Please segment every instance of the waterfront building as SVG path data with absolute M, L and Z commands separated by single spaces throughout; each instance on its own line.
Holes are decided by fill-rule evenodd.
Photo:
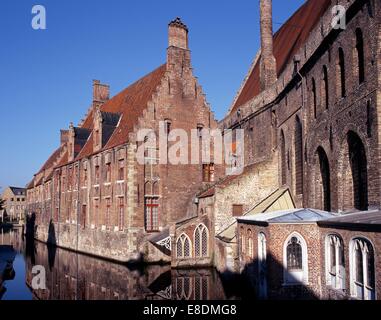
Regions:
M 62 132 L 61 147 L 36 176 L 28 189 L 29 212 L 36 215 L 37 237 L 79 250 L 123 260 L 139 256 L 148 261 L 166 260 L 175 268 L 215 266 L 220 272 L 239 272 L 245 269 L 245 250 L 254 250 L 254 234 L 249 249 L 240 244 L 240 227 L 260 221 L 268 225 L 261 239 L 269 243 L 259 258 L 272 255 L 279 255 L 278 263 L 282 267 L 285 255 L 272 245 L 278 239 L 287 252 L 288 244 L 299 253 L 302 270 L 296 268 L 293 284 L 287 273 L 274 271 L 274 277 L 287 284 L 289 296 L 297 295 L 302 284 L 311 284 L 301 295 L 319 298 L 332 297 L 339 298 L 376 299 L 379 295 L 375 284 L 380 283 L 377 268 L 373 272 L 364 271 L 366 266 L 378 265 L 379 233 L 366 234 L 372 230 L 372 221 L 378 221 L 381 203 L 380 144 L 380 120 L 381 3 L 374 0 L 307 0 L 274 35 L 272 28 L 272 0 L 260 0 L 261 46 L 225 118 L 216 124 L 191 73 L 186 26 L 178 19 L 169 25 L 170 44 L 167 64 L 141 80 L 145 89 L 156 87 L 156 80 L 164 78 L 152 104 L 145 101 L 137 105 L 148 105 L 147 111 L 137 115 L 133 108 L 123 105 L 119 109 L 111 106 L 125 98 L 118 96 L 108 101 L 108 87 L 94 82 L 94 103 L 87 118 L 81 125 Z M 212 162 L 193 167 L 164 166 L 157 170 L 159 179 L 147 177 L 134 161 L 134 125 L 156 124 L 159 119 L 167 120 L 170 128 L 178 118 L 185 128 L 205 127 L 245 131 L 244 170 L 239 176 L 224 176 L 223 171 Z M 346 261 L 346 269 L 333 274 L 326 271 L 326 256 L 333 252 L 328 245 L 331 241 L 345 245 L 347 250 L 338 252 Z M 289 219 L 296 208 L 316 218 L 304 225 L 311 231 L 302 230 Z M 53 199 L 50 210 L 43 211 L 41 194 L 50 180 Z M 271 215 L 280 210 L 288 212 L 281 231 L 272 226 Z M 336 28 L 334 12 L 337 5 L 345 11 L 345 28 Z M 322 263 L 310 267 L 304 253 L 313 249 Z M 352 265 L 363 265 L 362 281 L 355 281 Z M 178 98 L 179 114 L 176 119 L 176 106 L 167 109 L 169 97 L 174 94 Z M 115 202 L 113 197 L 120 198 L 118 183 L 126 187 L 122 202 Z M 267 282 L 263 282 L 261 294 L 272 296 Z M 112 180 L 121 166 L 125 180 Z M 114 221 L 108 218 L 114 207 L 125 219 L 114 213 Z M 122 111 L 133 123 L 123 125 Z M 160 118 L 160 106 L 169 111 Z M 119 141 L 128 144 L 119 152 Z M 116 137 L 129 137 L 131 144 Z M 128 94 L 128 102 L 135 101 L 133 95 Z M 357 218 L 366 221 L 358 225 Z M 374 251 L 374 256 L 362 253 Z M 341 277 L 345 274 L 345 288 Z M 336 263 L 331 266 L 339 268 L 340 264 Z
M 7 219 L 11 221 L 18 221 L 23 219 L 26 212 L 27 207 L 26 196 L 26 188 L 14 187 L 10 186 L 5 188 L 0 198 L 0 199 L 5 200 L 3 211 L 0 215 L 0 218 Z

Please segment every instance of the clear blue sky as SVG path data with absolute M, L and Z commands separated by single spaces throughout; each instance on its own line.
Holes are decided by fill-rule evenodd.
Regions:
M 52 152 L 59 144 L 59 129 L 68 127 L 70 120 L 77 124 L 84 115 L 91 101 L 92 79 L 98 79 L 111 85 L 111 95 L 115 94 L 158 66 L 165 62 L 167 42 L 167 23 L 179 15 L 190 29 L 190 45 L 194 70 L 218 119 L 225 115 L 259 47 L 259 0 L 225 0 L 211 1 L 147 0 L 143 1 L 115 0 L 1 0 L 0 31 L 1 44 L 0 49 L 0 187 L 11 185 L 24 186 Z M 305 1 L 301 0 L 274 0 L 274 29 L 276 29 Z M 33 30 L 31 26 L 32 15 L 31 10 L 34 4 L 45 5 L 47 13 L 47 30 Z

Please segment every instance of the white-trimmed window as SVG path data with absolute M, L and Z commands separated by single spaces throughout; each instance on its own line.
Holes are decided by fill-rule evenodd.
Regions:
M 308 259 L 307 246 L 306 242 L 302 236 L 297 233 L 292 233 L 287 239 L 284 244 L 283 252 L 284 274 L 284 280 L 285 284 L 289 285 L 308 284 Z
M 261 299 L 266 299 L 267 297 L 267 244 L 266 235 L 262 232 L 258 234 L 258 289 L 258 298 Z
M 252 260 L 254 257 L 253 242 L 252 233 L 252 232 L 249 228 L 248 233 L 248 241 L 247 239 L 248 243 L 248 249 L 247 247 L 248 251 L 247 254 Z
M 265 263 L 266 265 L 267 255 L 267 246 L 266 242 L 267 242 L 265 234 L 261 232 L 258 236 L 258 260 L 260 268 L 264 267 Z
M 189 238 L 186 234 L 182 233 L 178 238 L 176 242 L 176 250 L 177 258 L 190 258 L 191 256 L 191 242 Z
M 241 255 L 244 255 L 246 250 L 245 245 L 245 236 L 244 229 L 242 226 L 240 229 L 240 243 Z
M 325 250 L 326 274 L 327 284 L 331 286 L 336 289 L 343 290 L 345 289 L 345 272 L 344 251 L 344 247 L 342 239 L 337 235 L 328 235 L 326 239 Z
M 368 300 L 375 300 L 375 276 L 374 255 L 374 251 L 373 246 L 370 241 L 364 238 L 354 238 L 350 243 L 350 273 L 351 295 L 357 299 Z
M 195 257 L 207 257 L 208 255 L 208 239 L 209 241 L 208 231 L 207 227 L 203 224 L 200 224 L 195 230 L 194 235 L 194 247 Z

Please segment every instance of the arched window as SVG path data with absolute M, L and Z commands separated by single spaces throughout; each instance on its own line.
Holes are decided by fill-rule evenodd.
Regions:
M 374 249 L 371 243 L 367 239 L 361 238 L 357 238 L 352 240 L 350 244 L 350 273 L 351 295 L 359 299 L 366 300 L 375 300 L 375 278 L 374 255 Z
M 359 84 L 363 83 L 365 80 L 365 64 L 364 49 L 363 34 L 360 28 L 357 28 L 356 31 L 356 48 L 355 46 L 356 55 L 355 57 L 357 61 L 357 68 L 358 74 Z
M 202 276 L 195 276 L 194 281 L 195 300 L 207 300 L 208 298 L 209 286 L 208 281 L 208 277 Z
M 248 233 L 248 246 L 247 250 L 248 249 L 247 253 L 248 257 L 250 257 L 252 259 L 254 258 L 253 251 L 253 243 L 252 232 L 249 228 Z
M 194 247 L 195 257 L 207 257 L 208 255 L 208 239 L 209 241 L 208 231 L 207 227 L 203 224 L 200 224 L 195 230 L 194 235 Z
M 345 66 L 345 59 L 344 52 L 342 48 L 339 48 L 338 54 L 337 69 L 337 77 L 338 93 L 341 97 L 345 97 L 346 93 L 346 85 Z
M 367 164 L 367 160 L 365 148 L 361 140 L 358 135 L 354 131 L 350 131 L 347 136 L 347 140 L 349 152 L 349 160 L 352 177 L 353 189 L 353 198 L 354 208 L 361 210 L 368 210 L 368 187 Z
M 293 233 L 286 241 L 284 244 L 284 279 L 285 283 L 289 284 L 293 284 L 308 283 L 308 267 L 307 246 L 305 240 L 298 233 Z
M 317 95 L 316 82 L 314 78 L 312 78 L 312 104 L 314 117 L 316 120 L 317 116 Z
M 265 234 L 261 232 L 258 236 L 258 261 L 260 265 L 260 268 L 263 267 L 263 264 L 266 263 L 267 257 L 267 249 L 266 238 Z
M 295 167 L 296 193 L 298 195 L 303 194 L 303 140 L 302 125 L 300 120 L 298 116 L 296 117 L 295 126 L 295 135 L 294 139 L 295 145 Z
M 191 278 L 189 277 L 180 277 L 176 278 L 176 295 L 178 300 L 189 300 L 191 297 L 192 291 L 191 282 Z
M 324 108 L 327 109 L 329 108 L 329 90 L 328 75 L 328 71 L 326 66 L 324 64 L 323 68 L 322 81 L 322 88 L 321 93 L 322 103 L 324 104 Z
M 241 227 L 240 232 L 240 240 L 241 252 L 242 256 L 244 254 L 246 250 L 244 249 L 246 249 L 245 246 L 245 238 L 244 229 L 245 228 Z
M 303 266 L 302 255 L 302 247 L 300 243 L 300 240 L 296 237 L 292 237 L 289 242 L 287 246 L 287 269 L 290 270 L 302 270 Z
M 266 238 L 265 234 L 261 232 L 261 233 L 258 234 L 258 298 L 261 299 L 266 299 L 267 297 L 267 264 L 266 266 L 267 260 L 267 251 Z
M 316 182 L 318 187 L 317 194 L 320 194 L 321 200 L 322 209 L 326 211 L 331 211 L 331 202 L 330 179 L 330 168 L 328 158 L 323 148 L 319 147 L 317 150 L 318 159 L 319 163 L 319 171 L 317 174 L 317 178 Z
M 176 252 L 177 258 L 190 258 L 191 256 L 191 242 L 189 238 L 186 234 L 182 233 L 178 238 L 176 244 Z
M 342 290 L 345 289 L 345 271 L 344 250 L 344 246 L 341 237 L 334 235 L 329 235 L 326 239 L 325 259 L 326 261 L 326 274 L 327 284 L 333 287 L 333 288 Z
M 285 185 L 287 182 L 287 160 L 286 151 L 285 136 L 283 130 L 281 130 L 280 138 L 281 160 L 282 181 L 282 185 Z

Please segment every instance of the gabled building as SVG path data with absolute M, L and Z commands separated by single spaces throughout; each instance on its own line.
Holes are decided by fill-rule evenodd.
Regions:
M 77 127 L 70 123 L 69 130 L 61 130 L 60 146 L 35 176 L 28 188 L 28 198 L 30 221 L 37 238 L 68 248 L 124 262 L 141 259 L 148 261 L 167 260 L 171 258 L 150 245 L 145 239 L 161 232 L 169 225 L 188 216 L 192 208 L 194 195 L 210 182 L 203 179 L 206 165 L 217 180 L 221 170 L 212 163 L 186 164 L 176 165 L 169 161 L 165 164 L 157 161 L 159 157 L 157 146 L 146 147 L 144 151 L 144 163 L 139 162 L 136 153 L 146 140 L 139 136 L 141 129 L 149 131 L 159 137 L 162 132 L 167 140 L 166 156 L 174 142 L 169 139 L 169 132 L 174 129 L 184 129 L 190 138 L 192 130 L 203 128 L 217 128 L 217 124 L 191 66 L 191 56 L 188 44 L 188 28 L 178 17 L 168 25 L 169 45 L 167 51 L 167 61 L 156 69 L 110 99 L 109 86 L 97 81 L 93 81 L 93 102 L 85 118 Z
M 24 219 L 26 211 L 26 188 L 14 187 L 10 186 L 5 188 L 0 198 L 5 201 L 2 212 L 0 212 L 0 216 L 2 223 L 5 218 L 11 221 L 18 221 Z

